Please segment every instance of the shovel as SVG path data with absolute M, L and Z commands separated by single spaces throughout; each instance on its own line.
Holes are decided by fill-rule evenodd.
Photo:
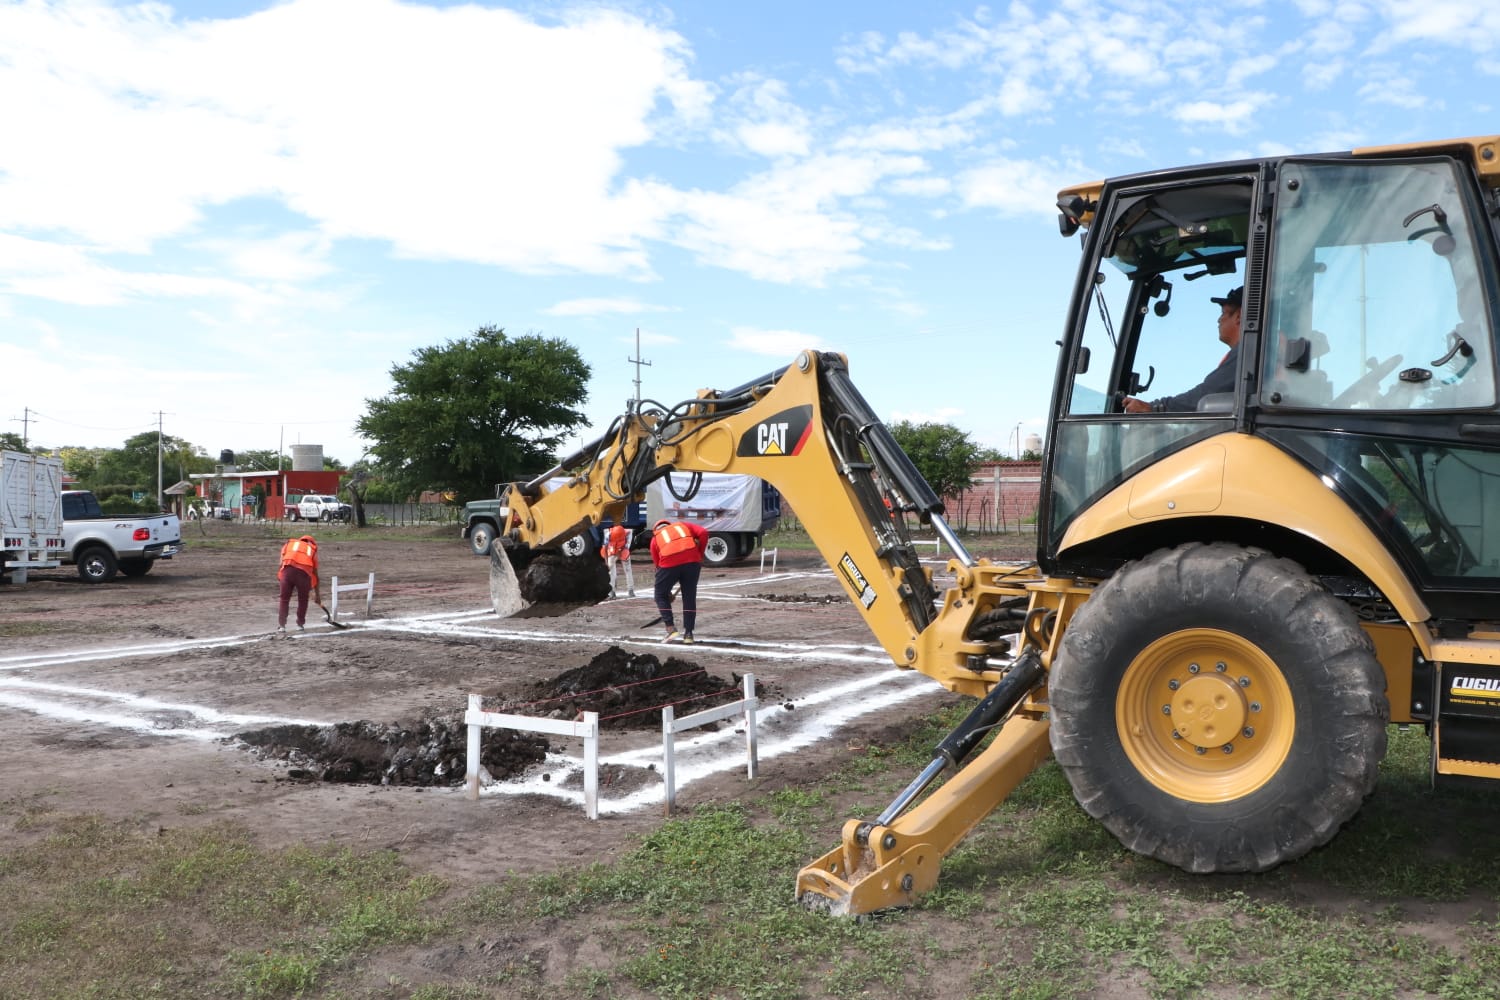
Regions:
M 339 622 L 333 619 L 330 612 L 321 600 L 321 595 L 315 591 L 314 596 L 314 600 L 318 607 L 323 611 L 326 621 L 332 626 L 337 629 L 347 629 L 351 626 Z
M 663 616 L 659 614 L 658 616 L 645 623 L 641 628 L 649 628 L 661 623 L 663 620 Z M 675 585 L 669 595 L 668 601 L 669 605 L 674 600 L 681 589 Z

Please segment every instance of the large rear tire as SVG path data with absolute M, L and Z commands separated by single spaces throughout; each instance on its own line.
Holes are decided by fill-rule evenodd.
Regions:
M 1388 713 L 1383 672 L 1352 611 L 1294 563 L 1259 550 L 1225 544 L 1196 544 L 1158 552 L 1127 566 L 1099 587 L 1070 622 L 1049 680 L 1052 748 L 1082 807 L 1132 850 L 1194 873 L 1264 871 L 1328 842 L 1372 792 L 1385 748 Z

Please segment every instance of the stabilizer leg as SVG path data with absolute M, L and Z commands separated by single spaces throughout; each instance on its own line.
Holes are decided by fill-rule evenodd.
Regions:
M 864 915 L 885 909 L 909 906 L 936 885 L 942 859 L 1031 772 L 1050 757 L 1049 723 L 1031 714 L 1012 714 L 987 748 L 920 804 L 905 812 L 907 805 L 948 766 L 957 766 L 981 741 L 995 723 L 1013 711 L 1040 680 L 1044 673 L 1036 649 L 1029 649 L 963 723 L 939 745 L 935 759 L 875 822 L 848 821 L 843 828 L 842 844 L 800 871 L 797 883 L 797 900 L 837 915 Z

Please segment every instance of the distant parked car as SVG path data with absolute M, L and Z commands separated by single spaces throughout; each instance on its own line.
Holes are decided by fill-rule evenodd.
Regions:
M 352 517 L 352 509 L 351 505 L 340 502 L 337 497 L 330 495 L 307 494 L 294 506 L 289 505 L 286 509 L 286 516 L 293 520 L 325 521 L 349 521 Z

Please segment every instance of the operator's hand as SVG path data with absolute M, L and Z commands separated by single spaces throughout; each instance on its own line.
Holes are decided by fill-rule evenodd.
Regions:
M 1151 405 L 1147 402 L 1134 397 L 1126 396 L 1122 401 L 1122 407 L 1124 412 L 1129 413 L 1145 413 L 1151 411 Z

